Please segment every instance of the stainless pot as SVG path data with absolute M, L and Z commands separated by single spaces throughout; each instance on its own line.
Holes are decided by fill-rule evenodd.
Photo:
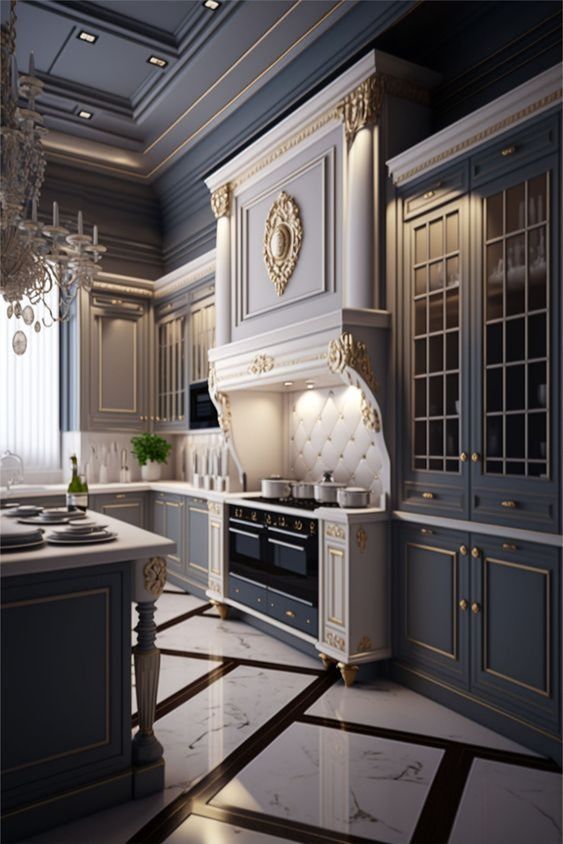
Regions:
M 264 498 L 285 498 L 291 496 L 291 482 L 286 479 L 282 479 L 278 477 L 269 477 L 271 478 L 261 480 L 261 493 Z
M 337 491 L 346 485 L 342 483 L 338 483 L 333 481 L 331 472 L 325 472 L 322 481 L 314 485 L 314 496 L 317 501 L 321 503 L 337 503 Z
M 314 489 L 315 485 L 313 483 L 305 482 L 293 482 L 293 497 L 297 499 L 314 499 Z
M 347 508 L 363 508 L 369 506 L 369 491 L 363 488 L 347 487 L 343 487 L 337 491 L 337 500 L 340 507 Z

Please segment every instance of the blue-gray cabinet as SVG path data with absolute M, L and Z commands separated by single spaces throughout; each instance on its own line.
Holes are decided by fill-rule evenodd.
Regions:
M 488 144 L 458 164 L 417 183 L 398 197 L 403 217 L 402 239 L 403 273 L 397 300 L 400 323 L 406 327 L 400 357 L 399 411 L 402 423 L 400 483 L 396 493 L 400 510 L 555 532 L 561 530 L 560 421 L 557 394 L 561 364 L 559 259 L 560 221 L 559 117 L 548 117 Z
M 141 528 L 145 528 L 145 517 L 146 493 L 140 492 L 121 492 L 117 493 L 98 494 L 90 497 L 90 509 L 102 514 L 106 514 L 123 521 Z
M 186 543 L 187 556 L 185 573 L 189 583 L 193 583 L 203 589 L 207 589 L 209 568 L 208 518 L 207 500 L 190 497 L 186 499 L 187 504 Z
M 207 590 L 209 562 L 208 541 L 208 518 L 207 501 L 196 497 L 165 493 L 151 493 L 152 501 L 152 528 L 155 533 L 169 538 L 176 542 L 177 549 L 175 554 L 168 556 L 167 561 L 169 575 L 172 582 L 188 590 L 193 589 Z
M 167 556 L 167 565 L 169 573 L 173 578 L 185 577 L 185 528 L 184 524 L 185 504 L 185 498 L 180 495 L 164 493 L 151 493 L 152 503 L 152 531 L 176 542 L 176 552 Z
M 561 615 L 560 598 L 560 552 L 557 548 L 513 539 L 411 524 L 395 525 L 395 544 L 398 569 L 394 584 L 394 656 L 399 664 L 446 687 L 458 690 L 458 694 L 538 732 L 543 731 L 553 737 L 560 735 L 560 670 Z

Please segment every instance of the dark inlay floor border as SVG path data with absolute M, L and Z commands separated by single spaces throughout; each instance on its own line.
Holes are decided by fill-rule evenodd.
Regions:
M 341 677 L 334 668 L 319 675 L 290 702 L 276 713 L 240 746 L 230 754 L 189 791 L 180 795 L 150 821 L 129 840 L 128 844 L 160 844 L 182 823 L 196 810 L 200 814 L 204 814 L 208 810 L 207 803 L 251 761 L 301 715 Z
M 313 676 L 323 676 L 327 671 L 321 667 L 317 669 L 303 666 L 295 666 L 282 663 L 275 663 L 264 660 L 249 659 L 242 657 L 235 657 L 227 655 L 212 655 L 205 653 L 194 651 L 188 651 L 165 648 L 159 648 L 161 654 L 188 658 L 211 660 L 226 660 L 234 662 L 241 666 L 254 667 L 282 671 L 287 671 L 292 673 L 307 674 Z

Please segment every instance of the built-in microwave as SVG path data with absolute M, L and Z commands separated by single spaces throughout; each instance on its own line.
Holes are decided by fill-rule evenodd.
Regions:
M 218 427 L 218 420 L 217 411 L 213 403 L 209 394 L 207 380 L 191 384 L 189 389 L 190 407 L 189 411 L 190 415 L 189 423 L 191 429 L 201 429 L 214 428 Z

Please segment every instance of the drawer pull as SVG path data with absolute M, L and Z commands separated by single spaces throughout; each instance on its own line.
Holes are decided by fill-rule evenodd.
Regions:
M 480 462 L 481 458 L 480 454 L 476 452 L 473 452 L 471 455 L 471 461 L 476 464 Z
M 295 618 L 295 612 L 291 610 L 286 610 L 285 613 L 286 616 L 290 618 Z
M 477 547 L 473 547 L 471 550 L 471 556 L 476 559 L 480 557 L 481 555 L 481 550 Z
M 459 602 L 459 607 L 462 611 L 466 611 L 467 610 L 469 605 L 467 600 L 462 598 Z
M 517 506 L 517 502 L 513 500 L 504 500 L 502 501 L 501 502 L 501 506 L 505 508 L 511 509 L 515 509 Z
M 431 500 L 435 498 L 435 494 L 432 492 L 422 492 L 421 497 L 425 500 Z
M 467 452 L 463 451 L 460 455 L 459 458 L 462 463 L 466 463 L 468 461 L 469 457 Z
M 506 551 L 516 551 L 518 550 L 518 546 L 512 543 L 503 543 L 501 546 L 501 550 Z
M 115 498 L 118 499 L 125 499 L 126 497 L 126 493 L 121 493 L 119 494 L 115 494 Z
M 262 598 L 260 597 L 258 597 L 257 600 L 258 603 L 261 603 L 262 602 Z
M 501 156 L 503 157 L 507 157 L 515 153 L 516 151 L 516 147 L 515 145 L 511 145 L 507 147 L 506 147 L 501 150 Z
M 463 556 L 467 556 L 468 552 L 468 549 L 466 545 L 461 545 L 459 548 L 459 553 Z
M 471 605 L 471 610 L 474 615 L 476 615 L 480 613 L 481 608 L 479 604 L 480 603 L 474 602 Z
M 430 199 L 435 196 L 435 191 L 433 190 L 429 190 L 423 194 L 423 198 L 426 199 Z
M 426 536 L 435 534 L 434 533 L 434 531 L 428 528 L 421 528 L 420 531 L 421 534 Z

